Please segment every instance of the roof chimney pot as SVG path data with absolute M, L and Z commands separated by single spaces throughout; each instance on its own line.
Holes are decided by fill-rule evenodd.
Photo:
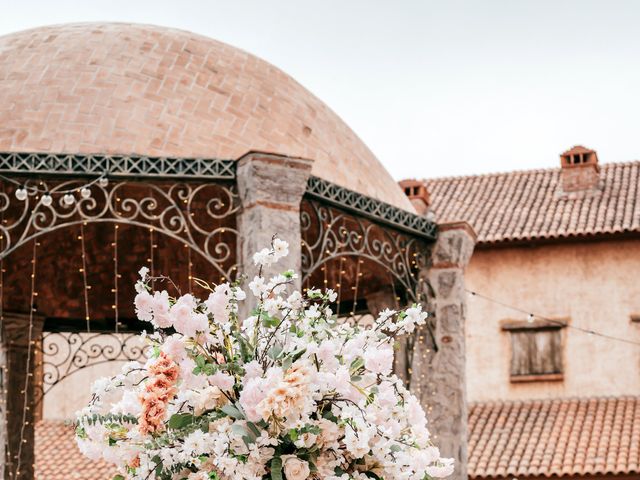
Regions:
M 427 213 L 430 202 L 430 197 L 424 181 L 413 179 L 407 179 L 399 182 L 399 184 L 413 205 L 416 211 L 420 215 L 424 215 Z
M 598 189 L 600 178 L 599 174 L 600 170 L 596 151 L 578 145 L 566 151 L 560 155 L 562 188 L 564 192 L 573 192 Z

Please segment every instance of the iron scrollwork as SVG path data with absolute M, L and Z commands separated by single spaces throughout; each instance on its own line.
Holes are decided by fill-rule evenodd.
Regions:
M 148 183 L 123 180 L 91 183 L 89 196 L 82 196 L 81 191 L 84 183 L 79 179 L 45 183 L 27 178 L 21 187 L 28 193 L 24 200 L 17 199 L 14 192 L 21 186 L 5 181 L 0 196 L 0 213 L 4 221 L 0 225 L 0 234 L 3 238 L 0 259 L 4 258 L 29 241 L 53 231 L 81 223 L 112 222 L 149 228 L 182 242 L 209 262 L 222 276 L 229 277 L 236 268 L 235 252 L 231 240 L 238 238 L 235 226 L 235 213 L 240 208 L 235 185 L 222 182 L 201 184 L 160 182 Z M 43 192 L 48 192 L 52 200 L 49 206 L 42 201 Z M 65 200 L 65 192 L 73 192 L 73 201 L 69 203 Z
M 137 361 L 144 363 L 150 354 L 149 346 L 144 344 L 137 333 L 118 334 L 114 333 L 98 333 L 94 334 L 74 332 L 44 332 L 40 346 L 41 362 L 39 366 L 41 370 L 40 395 L 44 395 L 64 379 L 85 368 L 112 361 Z
M 419 287 L 418 273 L 425 264 L 428 250 L 428 243 L 425 239 L 415 235 L 411 235 L 386 226 L 382 226 L 374 222 L 319 201 L 305 198 L 301 207 L 302 253 L 302 279 L 303 283 L 312 275 L 329 263 L 337 259 L 352 257 L 362 261 L 366 260 L 377 266 L 391 277 L 391 282 L 399 287 L 406 295 L 406 300 L 410 302 L 420 301 L 422 294 Z

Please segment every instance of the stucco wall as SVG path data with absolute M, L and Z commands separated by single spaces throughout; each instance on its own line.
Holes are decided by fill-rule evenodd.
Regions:
M 640 313 L 640 240 L 603 241 L 510 248 L 476 249 L 466 272 L 466 284 L 469 289 L 501 301 L 545 316 L 567 318 L 571 324 L 640 342 L 640 324 L 630 322 L 630 313 Z M 468 397 L 470 401 L 578 396 L 640 394 L 640 347 L 613 341 L 569 329 L 564 329 L 564 380 L 560 382 L 509 383 L 510 353 L 509 334 L 500 330 L 500 321 L 507 319 L 525 320 L 527 316 L 471 295 L 468 299 L 467 344 L 467 375 Z

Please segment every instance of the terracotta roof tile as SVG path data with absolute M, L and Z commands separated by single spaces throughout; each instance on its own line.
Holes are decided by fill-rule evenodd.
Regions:
M 640 474 L 640 397 L 619 397 L 615 398 L 595 398 L 534 400 L 511 402 L 491 402 L 472 404 L 469 415 L 469 456 L 468 471 L 471 479 L 499 479 L 517 476 L 522 479 L 531 476 L 562 476 L 596 474 L 618 474 L 623 475 Z M 75 444 L 73 429 L 60 422 L 44 421 L 36 426 L 36 480 L 87 480 L 110 479 L 115 470 L 104 462 L 94 462 L 81 455 Z
M 492 402 L 473 404 L 470 409 L 469 420 L 469 476 L 474 479 L 538 476 L 559 476 L 597 474 L 640 474 L 639 456 L 640 442 L 640 397 L 618 397 L 614 398 L 595 398 L 534 400 L 511 402 Z
M 115 473 L 113 466 L 109 465 L 104 462 L 97 462 L 90 460 L 82 455 L 76 445 L 73 427 L 67 425 L 62 422 L 48 421 L 41 421 L 36 425 L 35 444 L 36 465 L 35 480 L 90 480 L 111 479 Z
M 601 189 L 582 192 L 563 193 L 561 182 L 561 169 L 518 171 L 498 174 L 430 179 L 425 180 L 431 199 L 431 206 L 438 222 L 466 221 L 471 224 L 478 236 L 478 243 L 491 243 L 629 232 L 640 232 L 640 162 L 602 164 L 600 173 Z

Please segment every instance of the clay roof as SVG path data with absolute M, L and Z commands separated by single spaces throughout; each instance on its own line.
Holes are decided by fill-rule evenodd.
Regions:
M 476 230 L 479 244 L 489 244 L 512 241 L 522 241 L 629 232 L 640 232 L 640 162 L 601 164 L 601 190 L 563 194 L 560 169 L 545 169 L 484 175 L 429 179 L 425 180 L 431 199 L 431 206 L 438 222 L 467 221 Z
M 313 175 L 413 212 L 412 205 L 386 170 L 364 143 L 329 107 L 285 73 L 274 66 L 242 50 L 200 35 L 169 28 L 145 25 L 84 23 L 42 27 L 0 37 L 0 151 L 78 153 L 132 154 L 146 156 L 195 157 L 237 159 L 252 149 L 314 160 Z
M 97 462 L 90 460 L 82 455 L 76 445 L 73 427 L 58 421 L 41 421 L 36 425 L 35 434 L 35 480 L 86 480 L 111 479 L 115 473 L 114 467 L 102 462 Z
M 594 398 L 482 403 L 471 405 L 469 417 L 469 476 L 475 479 L 491 479 L 534 476 L 558 476 L 604 474 L 640 474 L 640 397 L 619 397 L 615 398 Z

